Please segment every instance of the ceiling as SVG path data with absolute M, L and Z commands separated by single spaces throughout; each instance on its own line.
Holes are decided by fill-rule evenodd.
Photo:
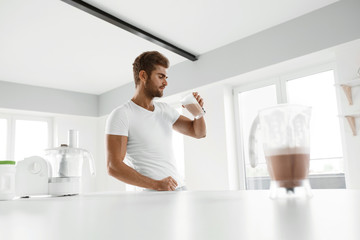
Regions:
M 132 62 L 141 52 L 151 50 L 158 50 L 168 57 L 172 65 L 189 60 L 82 11 L 59 0 L 0 0 L 0 81 L 4 81 L 99 95 L 105 92 L 133 81 L 132 72 Z M 198 56 L 230 43 L 303 15 L 333 3 L 339 0 L 274 0 L 270 1 L 262 0 L 185 0 L 181 1 L 169 0 L 155 0 L 151 1 L 143 0 L 133 1 L 111 0 L 86 0 L 86 2 L 103 10 L 152 34 Z

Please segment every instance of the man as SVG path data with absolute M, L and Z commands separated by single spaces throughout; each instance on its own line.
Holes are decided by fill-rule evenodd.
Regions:
M 147 189 L 162 191 L 184 190 L 186 188 L 176 168 L 175 158 L 172 147 L 172 131 L 173 129 L 185 135 L 197 138 L 203 138 L 206 134 L 206 125 L 203 117 L 192 120 L 180 114 L 166 103 L 156 102 L 152 101 L 156 97 L 162 97 L 164 89 L 167 85 L 167 69 L 169 65 L 168 59 L 158 52 L 153 51 L 149 52 L 145 52 L 136 58 L 133 64 L 133 70 L 136 90 L 134 95 L 131 100 L 119 107 L 113 110 L 108 119 L 106 125 L 107 153 L 107 160 L 108 174 L 126 183 Z M 193 93 L 195 97 L 201 106 L 204 104 L 203 99 L 197 93 Z M 126 155 L 134 167 L 134 169 L 123 162 Z

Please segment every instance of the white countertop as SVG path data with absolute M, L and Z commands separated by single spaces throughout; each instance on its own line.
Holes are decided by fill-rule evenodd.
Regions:
M 295 199 L 281 200 L 272 200 L 268 198 L 268 191 L 238 191 L 166 192 L 106 193 L 54 198 L 39 198 L 21 199 L 10 201 L 0 201 L 0 240 L 20 240 L 84 239 L 88 240 L 93 239 L 120 239 L 129 240 L 133 239 L 180 240 L 194 239 L 195 240 L 259 239 L 273 240 L 326 240 L 360 240 L 360 191 L 354 190 L 313 190 L 314 197 L 308 200 Z

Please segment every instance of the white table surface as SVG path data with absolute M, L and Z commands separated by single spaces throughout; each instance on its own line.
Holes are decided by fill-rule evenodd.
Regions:
M 21 199 L 10 201 L 0 201 L 0 240 L 6 240 L 19 239 L 23 240 L 82 239 L 120 239 L 129 240 L 133 239 L 180 240 L 192 239 L 197 240 L 258 239 L 275 240 L 332 240 L 360 240 L 360 191 L 354 190 L 313 190 L 314 197 L 308 200 L 295 199 L 281 200 L 272 200 L 268 198 L 268 191 L 240 191 L 168 192 L 105 193 L 53 198 L 39 198 Z

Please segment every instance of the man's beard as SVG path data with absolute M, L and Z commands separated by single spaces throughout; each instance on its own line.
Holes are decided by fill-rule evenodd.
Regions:
M 160 88 L 158 88 L 152 84 L 152 82 L 150 78 L 145 84 L 145 94 L 149 97 L 153 98 L 157 97 L 161 97 L 163 96 L 163 92 L 158 89 Z

